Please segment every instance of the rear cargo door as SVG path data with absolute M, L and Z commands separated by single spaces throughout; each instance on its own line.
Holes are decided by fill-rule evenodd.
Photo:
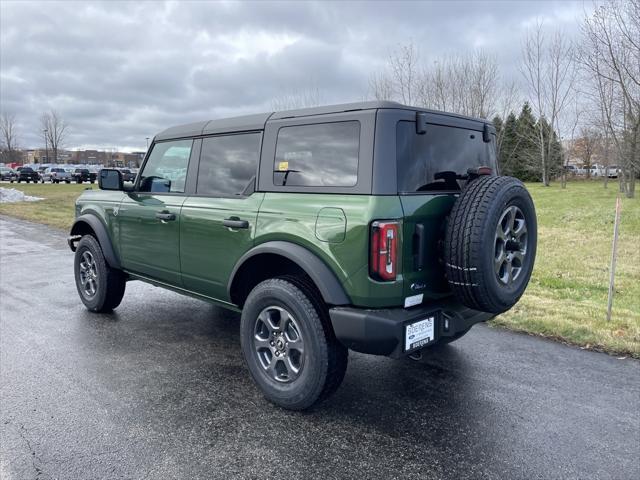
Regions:
M 403 229 L 403 236 L 402 267 L 404 282 L 404 296 L 409 307 L 414 302 L 418 304 L 430 299 L 438 298 L 449 293 L 448 287 L 444 275 L 444 267 L 442 260 L 444 231 L 447 215 L 451 209 L 457 197 L 453 194 L 442 194 L 438 195 L 405 195 L 400 197 L 404 214 Z
M 404 292 L 407 306 L 450 294 L 444 274 L 443 247 L 447 217 L 461 190 L 467 182 L 469 172 L 477 171 L 478 167 L 489 167 L 495 173 L 496 167 L 494 135 L 487 135 L 482 122 L 465 121 L 457 121 L 450 125 L 428 123 L 424 133 L 418 134 L 415 122 L 398 121 L 396 132 L 396 148 L 398 189 L 404 214 L 403 231 L 403 260 Z

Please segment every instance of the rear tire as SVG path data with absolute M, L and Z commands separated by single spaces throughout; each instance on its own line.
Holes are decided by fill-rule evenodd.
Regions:
M 331 328 L 326 307 L 315 290 L 309 283 L 294 276 L 266 280 L 256 286 L 250 293 L 243 308 L 240 327 L 242 351 L 250 374 L 267 399 L 283 408 L 293 410 L 305 410 L 332 394 L 340 385 L 344 377 L 348 361 L 348 350 L 338 342 Z
M 125 291 L 126 277 L 122 271 L 112 268 L 107 264 L 98 241 L 92 235 L 85 235 L 79 241 L 75 252 L 74 267 L 75 280 L 78 293 L 83 303 L 90 311 L 99 313 L 110 312 L 120 304 Z

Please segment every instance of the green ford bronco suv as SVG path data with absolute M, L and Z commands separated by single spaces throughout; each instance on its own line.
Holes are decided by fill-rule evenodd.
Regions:
M 75 253 L 75 279 L 80 298 L 91 312 L 108 312 L 121 304 L 127 280 L 140 280 L 240 311 L 241 348 L 250 374 L 268 399 L 288 409 L 305 409 L 334 392 L 344 378 L 349 350 L 397 358 L 461 338 L 471 327 L 511 308 L 519 300 L 529 281 L 536 251 L 536 218 L 533 203 L 522 183 L 514 178 L 497 176 L 495 130 L 484 120 L 405 106 L 394 102 L 368 102 L 263 114 L 201 122 L 167 129 L 156 136 L 133 184 L 123 184 L 120 171 L 105 169 L 99 173 L 99 190 L 86 190 L 79 198 L 68 244 Z

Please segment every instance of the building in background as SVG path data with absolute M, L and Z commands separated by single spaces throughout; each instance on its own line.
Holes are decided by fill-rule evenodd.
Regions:
M 57 164 L 75 164 L 98 165 L 112 167 L 122 167 L 135 168 L 140 166 L 145 156 L 146 152 L 120 152 L 113 150 L 58 150 Z M 47 150 L 43 148 L 36 149 L 16 150 L 16 160 L 18 164 L 39 164 L 54 163 L 51 150 Z

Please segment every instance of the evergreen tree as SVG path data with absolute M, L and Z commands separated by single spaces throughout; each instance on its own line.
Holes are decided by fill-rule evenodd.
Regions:
M 498 157 L 500 172 L 504 175 L 515 176 L 515 171 L 514 166 L 517 160 L 519 140 L 517 134 L 517 119 L 514 113 L 510 113 L 503 125 L 502 130 L 501 143 Z
M 525 102 L 516 123 L 516 137 L 518 141 L 512 169 L 513 175 L 523 181 L 541 181 L 542 177 L 542 171 L 539 159 L 540 159 L 539 140 L 536 128 L 537 121 L 528 102 Z
M 534 181 L 538 182 L 542 180 L 542 173 L 540 149 L 539 129 L 542 125 L 543 135 L 543 143 L 545 150 L 545 158 L 549 173 L 551 177 L 559 175 L 562 170 L 562 154 L 561 145 L 557 134 L 544 118 L 536 119 L 528 102 L 525 102 L 518 116 L 511 112 L 504 121 L 499 115 L 492 120 L 497 132 L 496 144 L 499 169 L 501 174 L 515 177 L 523 181 Z M 550 154 L 547 159 L 547 156 L 550 140 L 551 144 Z

